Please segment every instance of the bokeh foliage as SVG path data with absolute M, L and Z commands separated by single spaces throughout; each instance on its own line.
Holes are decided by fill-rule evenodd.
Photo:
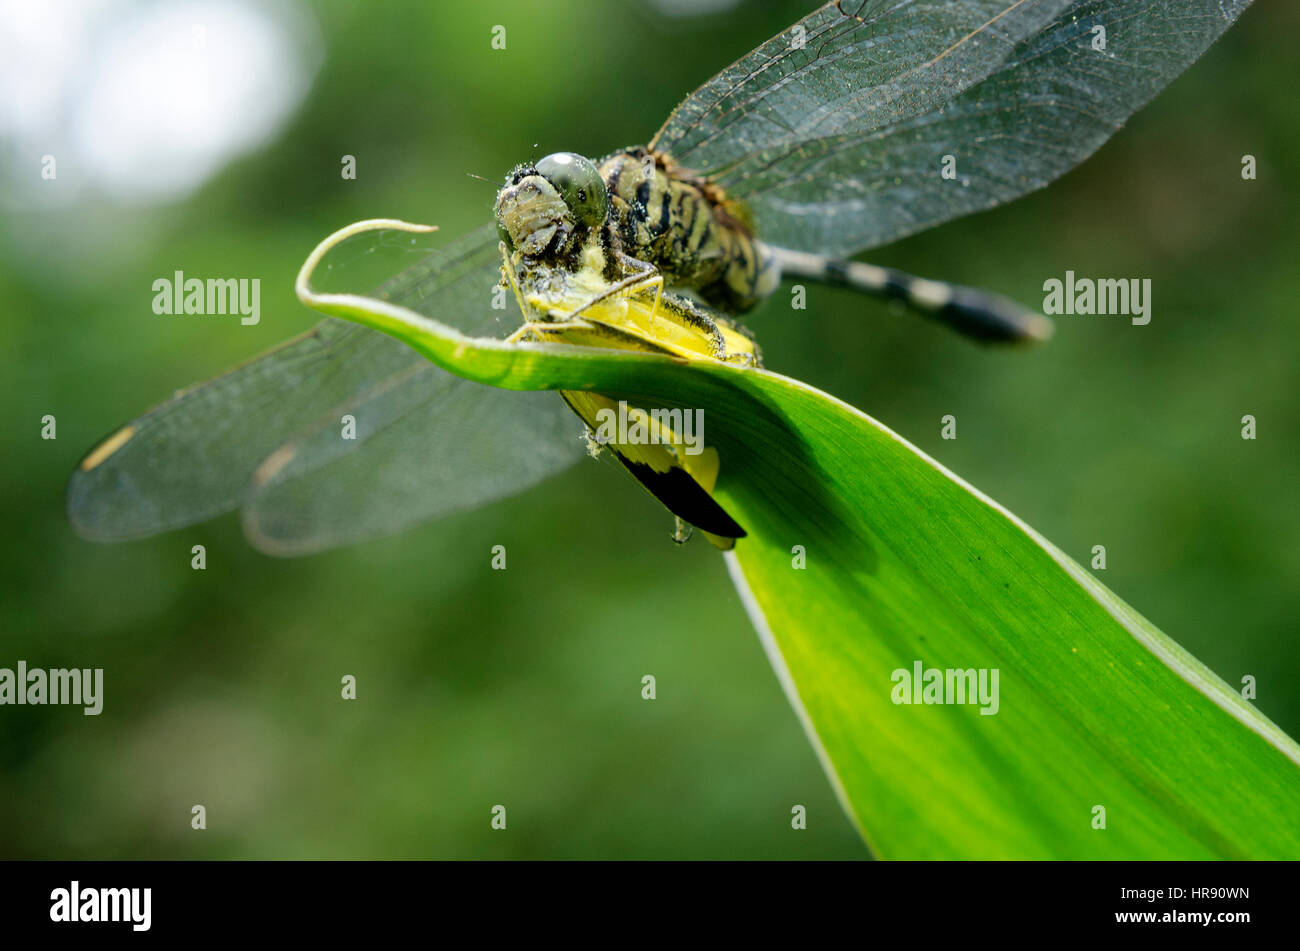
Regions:
M 563 148 L 592 154 L 647 139 L 682 94 L 805 11 L 806 4 L 753 4 L 697 21 L 664 20 L 642 6 L 601 3 L 468 5 L 315 3 L 327 46 L 324 67 L 304 109 L 271 147 L 228 168 L 189 202 L 144 210 L 92 200 L 53 213 L 5 215 L 0 248 L 0 348 L 8 425 L 0 429 L 5 544 L 0 547 L 0 665 L 104 666 L 106 713 L 94 719 L 73 708 L 0 708 L 0 855 L 26 857 L 859 857 L 865 854 L 778 687 L 715 552 L 701 543 L 674 549 L 664 514 L 635 486 L 592 463 L 516 499 L 357 548 L 294 562 L 268 559 L 245 546 L 234 517 L 114 549 L 76 539 L 62 516 L 62 484 L 82 451 L 150 403 L 311 325 L 290 286 L 301 259 L 322 235 L 356 218 L 393 216 L 462 230 L 485 219 L 493 190 L 465 173 L 495 178 L 520 159 Z M 872 260 L 1037 301 L 1043 279 L 1065 273 L 1153 278 L 1155 310 L 1148 328 L 1093 318 L 1069 319 L 1039 352 L 990 352 L 846 294 L 812 289 L 806 313 L 774 303 L 751 319 L 771 366 L 862 407 L 1024 518 L 1083 564 L 1094 544 L 1107 545 L 1105 583 L 1228 681 L 1258 677 L 1260 709 L 1292 735 L 1300 733 L 1295 620 L 1300 608 L 1294 466 L 1300 419 L 1292 394 L 1299 187 L 1287 163 L 1299 150 L 1288 57 L 1275 41 L 1300 27 L 1294 8 L 1261 4 L 1095 158 L 1042 194 L 887 248 Z M 179 268 L 193 274 L 262 277 L 262 324 L 163 320 L 150 312 L 151 282 Z M 510 831 L 492 833 L 487 810 L 498 801 L 510 808 Z M 1259 181 L 1243 182 L 1237 172 L 1243 152 L 1259 157 Z M 508 546 L 510 570 L 485 570 L 493 544 Z M 208 806 L 209 831 L 189 831 L 189 806 Z M 358 676 L 359 700 L 338 700 L 341 674 Z M 358 155 L 358 181 L 339 179 L 339 156 Z M 189 570 L 190 545 L 208 546 L 208 571 Z M 791 804 L 808 806 L 809 830 L 789 830 Z M 957 441 L 939 439 L 939 417 L 958 415 Z M 1260 439 L 1240 440 L 1240 416 L 1258 417 Z M 38 439 L 43 414 L 58 417 L 58 441 Z M 658 700 L 640 700 L 642 674 L 658 677 Z M 488 30 L 506 24 L 508 50 L 492 51 Z

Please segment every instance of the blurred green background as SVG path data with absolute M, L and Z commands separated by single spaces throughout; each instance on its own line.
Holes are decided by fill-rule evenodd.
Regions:
M 701 540 L 673 547 L 668 517 L 632 482 L 590 462 L 519 497 L 385 540 L 302 560 L 273 560 L 247 547 L 234 515 L 154 539 L 109 548 L 78 539 L 63 517 L 63 484 L 79 458 L 98 438 L 161 399 L 313 324 L 291 293 L 295 270 L 319 238 L 356 218 L 393 216 L 461 231 L 487 219 L 495 181 L 516 161 L 562 149 L 595 155 L 649 138 L 672 107 L 697 84 L 810 9 L 812 3 L 748 3 L 708 15 L 672 16 L 645 2 L 327 3 L 273 9 L 311 81 L 300 104 L 250 152 L 223 162 L 195 190 L 153 199 L 99 185 L 66 157 L 54 182 L 39 178 L 41 146 L 12 131 L 0 144 L 5 186 L 0 244 L 0 350 L 7 425 L 0 429 L 0 666 L 105 667 L 105 713 L 86 718 L 78 707 L 0 707 L 0 857 L 865 858 L 778 685 L 714 551 Z M 1296 5 L 1263 3 L 1093 159 L 1043 193 L 885 248 L 870 260 L 1039 302 L 1043 280 L 1065 274 L 1151 277 L 1153 322 L 1067 317 L 1052 344 L 1036 351 L 991 351 L 847 293 L 812 288 L 806 313 L 774 305 L 751 318 L 769 365 L 861 407 L 1027 520 L 1085 565 L 1096 543 L 1109 552 L 1103 581 L 1226 679 L 1258 678 L 1258 707 L 1293 735 L 1300 734 L 1296 616 L 1300 616 L 1295 313 L 1300 138 L 1288 37 L 1300 31 Z M 261 324 L 160 318 L 151 313 L 152 281 L 174 272 L 262 278 Z M 150 11 L 147 3 L 98 3 L 98 31 Z M 486 570 L 494 544 L 511 553 L 507 572 Z M 1242 154 L 1258 156 L 1258 181 L 1240 179 Z M 489 829 L 490 808 L 508 806 L 508 831 Z M 207 545 L 208 570 L 190 570 L 191 545 Z M 940 440 L 940 417 L 957 415 L 959 439 Z M 357 676 L 359 699 L 339 699 L 341 675 Z M 807 806 L 808 830 L 790 830 L 791 805 Z M 190 830 L 192 804 L 207 806 L 208 830 Z M 1240 417 L 1255 414 L 1260 438 L 1242 441 Z M 640 677 L 655 674 L 659 699 L 641 700 Z M 342 155 L 357 156 L 357 180 L 340 179 Z M 39 438 L 43 415 L 57 417 L 57 440 Z M 493 25 L 507 27 L 507 49 L 490 48 Z M 270 71 L 252 77 L 270 89 L 288 81 Z

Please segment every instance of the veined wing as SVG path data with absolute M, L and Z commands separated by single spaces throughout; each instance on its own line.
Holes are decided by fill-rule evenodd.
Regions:
M 844 0 L 826 4 L 717 74 L 678 106 L 650 144 L 686 167 L 716 178 L 754 154 L 852 130 L 864 131 L 930 111 L 989 75 L 1021 40 L 1036 33 L 1069 5 L 1069 0 Z
M 995 206 L 1041 187 L 1081 162 L 1217 39 L 1247 6 L 1250 0 L 962 0 L 926 3 L 915 0 L 830 3 L 710 80 L 677 109 L 651 145 L 682 165 L 702 171 L 752 210 L 758 235 L 770 243 L 818 253 L 849 254 L 892 241 L 962 215 Z M 955 159 L 955 179 L 939 175 L 944 155 Z M 794 42 L 800 25 L 806 38 L 801 48 Z
M 334 413 L 313 431 L 275 450 L 255 472 L 243 509 L 244 526 L 251 541 L 264 552 L 286 555 L 304 554 L 400 531 L 416 522 L 470 508 L 518 492 L 571 465 L 584 454 L 580 424 L 553 393 L 507 391 L 464 380 L 425 363 L 400 372 L 350 403 L 344 410 L 358 420 L 357 447 L 340 438 L 339 413 Z
M 325 319 L 311 331 L 211 381 L 183 391 L 114 434 L 87 455 L 69 481 L 67 502 L 70 518 L 82 535 L 108 541 L 140 537 L 192 524 L 244 505 L 250 539 L 274 553 L 304 553 L 395 531 L 417 522 L 519 491 L 573 463 L 582 454 L 574 419 L 553 394 L 508 392 L 466 381 L 436 368 L 396 339 L 345 321 Z M 474 333 L 488 334 L 509 318 L 490 306 L 499 266 L 495 230 L 488 225 L 436 251 L 380 287 L 384 296 Z M 355 418 L 355 438 L 344 438 L 343 415 Z

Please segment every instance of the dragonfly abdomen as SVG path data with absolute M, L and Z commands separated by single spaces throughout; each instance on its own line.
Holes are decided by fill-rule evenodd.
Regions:
M 602 160 L 598 167 L 609 193 L 613 230 L 626 254 L 654 265 L 662 272 L 668 285 L 694 290 L 709 303 L 725 312 L 738 313 L 751 309 L 775 291 L 780 275 L 769 249 L 754 237 L 746 225 L 730 214 L 696 182 L 668 171 L 654 154 L 642 147 L 619 151 Z
M 974 288 L 921 278 L 890 268 L 778 247 L 768 249 L 782 277 L 810 280 L 900 302 L 913 310 L 947 325 L 967 336 L 986 342 L 1008 342 L 1046 340 L 1054 329 L 1048 319 L 1003 296 Z

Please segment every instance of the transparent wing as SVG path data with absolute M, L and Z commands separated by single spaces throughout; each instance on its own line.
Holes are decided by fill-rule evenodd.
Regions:
M 1088 157 L 1130 116 L 1194 61 L 1246 8 L 1250 0 L 955 0 L 949 3 L 914 0 L 847 0 L 823 7 L 707 82 L 675 111 L 652 144 L 682 165 L 703 172 L 751 209 L 759 236 L 773 244 L 819 253 L 848 254 L 886 243 L 967 213 L 989 208 L 1043 186 Z M 955 178 L 940 175 L 944 155 L 954 157 Z
M 327 319 L 305 334 L 213 380 L 184 391 L 121 429 L 86 456 L 69 481 L 67 504 L 71 521 L 83 535 L 103 541 L 145 536 L 191 524 L 243 505 L 252 542 L 277 554 L 312 551 L 396 531 L 419 521 L 517 492 L 570 465 L 582 454 L 576 422 L 553 393 L 510 393 L 466 381 L 438 369 L 393 338 L 344 321 Z M 488 226 L 425 256 L 426 248 L 403 249 L 421 260 L 382 286 L 379 293 L 476 334 L 491 333 L 519 317 L 491 307 L 498 266 L 495 231 Z M 355 419 L 355 438 L 345 438 L 344 415 Z
M 243 512 L 246 533 L 257 548 L 275 554 L 303 554 L 399 531 L 416 522 L 479 505 L 517 492 L 573 464 L 583 453 L 582 426 L 554 393 L 511 392 L 466 381 L 426 364 L 400 373 L 346 406 L 357 421 L 356 449 L 340 438 L 340 416 L 332 416 L 323 426 L 275 451 L 256 472 Z
M 828 3 L 734 63 L 696 90 L 674 111 L 651 144 L 685 166 L 715 177 L 760 153 L 850 131 L 869 131 L 888 123 L 928 112 L 989 75 L 1024 37 L 1033 35 L 1069 4 L 1069 0 L 848 0 Z

